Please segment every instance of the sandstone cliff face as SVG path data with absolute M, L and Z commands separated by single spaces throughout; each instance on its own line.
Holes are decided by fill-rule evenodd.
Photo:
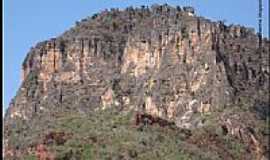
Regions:
M 137 9 L 129 8 L 123 11 L 115 10 L 103 12 L 91 18 L 85 19 L 59 37 L 40 43 L 30 50 L 23 64 L 22 75 L 22 84 L 16 96 L 12 101 L 5 117 L 6 126 L 12 125 L 17 120 L 30 121 L 38 116 L 73 110 L 85 113 L 106 108 L 115 107 L 122 111 L 137 110 L 175 122 L 181 128 L 191 128 L 197 126 L 191 122 L 193 113 L 207 113 L 236 104 L 248 104 L 255 107 L 259 104 L 267 104 L 269 82 L 268 49 L 269 41 L 263 40 L 261 51 L 258 47 L 258 39 L 253 30 L 240 26 L 227 26 L 220 22 L 212 22 L 202 17 L 198 17 L 189 9 L 174 8 L 164 5 L 162 6 L 154 6 L 150 9 L 146 8 Z

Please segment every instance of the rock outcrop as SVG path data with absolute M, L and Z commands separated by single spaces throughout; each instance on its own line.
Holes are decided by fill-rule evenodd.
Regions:
M 69 110 L 75 110 L 86 114 L 93 111 L 112 107 L 116 107 L 121 111 L 135 110 L 173 122 L 181 128 L 195 128 L 201 125 L 195 125 L 193 115 L 197 113 L 210 113 L 228 107 L 247 104 L 251 108 L 263 104 L 268 104 L 269 72 L 269 49 L 269 40 L 263 39 L 262 48 L 258 48 L 259 40 L 253 29 L 246 28 L 242 26 L 234 25 L 227 26 L 221 22 L 213 22 L 205 18 L 196 16 L 192 7 L 174 8 L 167 5 L 155 5 L 150 8 L 146 7 L 138 8 L 128 8 L 124 10 L 113 9 L 109 11 L 105 11 L 79 22 L 72 28 L 60 36 L 38 44 L 30 50 L 23 64 L 22 73 L 22 84 L 16 96 L 12 101 L 5 116 L 6 145 L 9 146 L 8 128 L 20 121 L 27 123 L 39 117 Z M 234 131 L 228 127 L 229 122 L 225 120 L 229 133 Z

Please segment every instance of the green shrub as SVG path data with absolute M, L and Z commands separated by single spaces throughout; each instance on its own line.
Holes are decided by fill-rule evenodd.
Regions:
M 38 160 L 36 156 L 34 155 L 27 155 L 22 159 L 27 160 Z
M 90 144 L 86 144 L 86 146 L 85 144 L 83 148 L 82 159 L 86 160 L 90 160 L 93 159 L 92 155 L 92 151 L 91 150 L 92 146 Z

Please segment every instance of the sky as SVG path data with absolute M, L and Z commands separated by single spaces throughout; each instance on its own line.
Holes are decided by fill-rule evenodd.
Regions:
M 21 84 L 21 69 L 22 63 L 26 55 L 30 48 L 39 42 L 59 35 L 73 26 L 75 22 L 86 17 L 105 9 L 116 8 L 124 8 L 130 6 L 136 6 L 158 4 L 162 4 L 166 3 L 173 6 L 193 6 L 196 10 L 197 15 L 206 17 L 213 20 L 226 20 L 226 24 L 238 24 L 255 28 L 258 32 L 258 0 L 166 0 L 86 0 L 4 0 L 3 11 L 4 26 L 3 31 L 4 35 L 3 40 L 3 64 L 3 84 L 3 109 L 7 108 L 11 100 L 16 94 L 17 91 Z M 268 34 L 268 30 L 267 26 L 269 26 L 268 20 L 269 0 L 263 0 L 263 34 L 266 38 Z

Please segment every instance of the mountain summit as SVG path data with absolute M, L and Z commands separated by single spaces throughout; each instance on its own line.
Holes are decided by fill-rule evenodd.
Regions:
M 22 83 L 15 97 L 11 102 L 4 118 L 4 143 L 6 159 L 64 159 L 121 159 L 125 160 L 134 159 L 168 159 L 172 160 L 181 159 L 241 159 L 246 160 L 250 159 L 263 160 L 268 149 L 266 139 L 267 132 L 266 121 L 268 113 L 269 63 L 269 40 L 263 39 L 260 49 L 258 36 L 252 28 L 236 25 L 225 25 L 222 21 L 214 22 L 202 17 L 196 16 L 195 10 L 191 7 L 172 7 L 168 5 L 154 5 L 148 7 L 105 10 L 81 21 L 58 37 L 36 44 L 29 52 L 22 65 Z

